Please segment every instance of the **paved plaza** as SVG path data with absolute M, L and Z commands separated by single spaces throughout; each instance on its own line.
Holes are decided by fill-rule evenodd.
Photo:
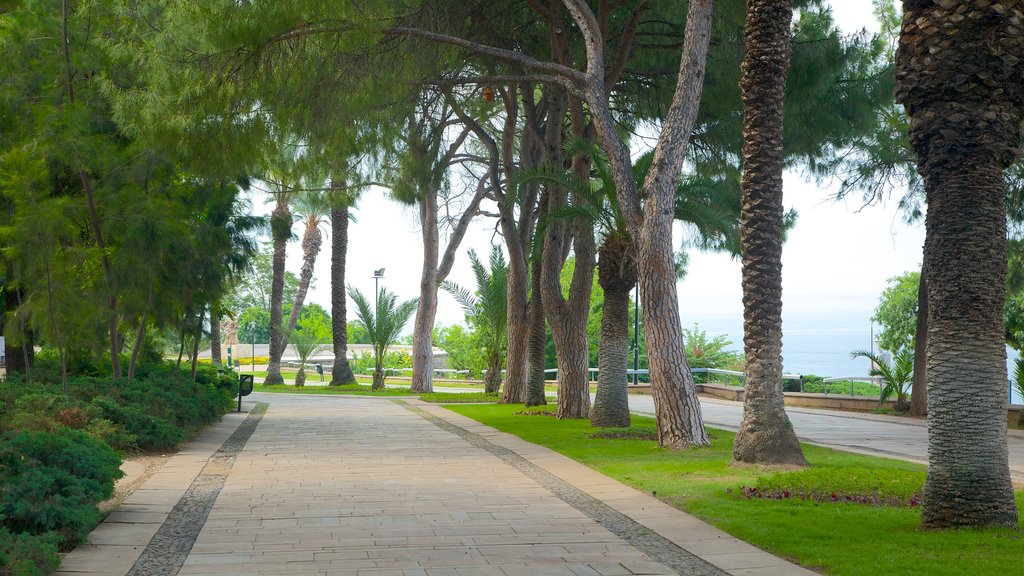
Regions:
M 190 443 L 138 489 L 91 534 L 88 542 L 66 556 L 58 575 L 201 575 L 286 574 L 392 576 L 607 576 L 641 574 L 745 575 L 799 575 L 812 573 L 736 539 L 676 509 L 549 450 L 501 433 L 444 409 L 415 400 L 256 394 L 249 413 L 231 414 Z

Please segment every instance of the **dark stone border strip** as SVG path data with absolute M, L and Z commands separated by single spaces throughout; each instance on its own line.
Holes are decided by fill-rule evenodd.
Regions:
M 728 576 L 728 573 L 702 559 L 601 501 L 593 497 L 509 449 L 495 444 L 482 437 L 423 410 L 399 400 L 394 400 L 408 410 L 422 417 L 436 426 L 460 437 L 475 447 L 480 448 L 496 456 L 545 488 L 558 498 L 581 512 L 654 560 L 681 574 L 689 576 Z
M 260 422 L 268 407 L 267 403 L 258 403 L 235 431 L 212 456 L 184 494 L 129 571 L 126 576 L 174 575 L 178 573 L 191 550 L 223 486 L 237 456 Z

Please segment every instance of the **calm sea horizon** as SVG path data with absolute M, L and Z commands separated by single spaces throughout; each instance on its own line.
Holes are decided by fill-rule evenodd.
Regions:
M 787 374 L 815 375 L 827 377 L 866 377 L 870 368 L 869 361 L 864 358 L 851 358 L 851 352 L 858 350 L 871 350 L 872 334 L 877 334 L 879 327 L 871 323 L 869 317 L 853 313 L 784 313 L 783 330 L 783 368 Z M 697 320 L 698 327 L 710 336 L 725 335 L 732 343 L 727 349 L 742 352 L 742 317 L 708 316 Z M 1012 378 L 1012 368 L 1016 353 L 1007 347 L 1009 373 Z M 1013 390 L 1012 403 L 1024 403 L 1018 392 Z M 684 319 L 684 327 L 692 329 L 694 320 Z

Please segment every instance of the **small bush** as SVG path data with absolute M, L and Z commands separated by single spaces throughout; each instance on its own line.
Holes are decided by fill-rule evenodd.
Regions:
M 164 449 L 172 447 L 181 441 L 181 430 L 172 425 L 168 421 L 148 415 L 137 407 L 121 405 L 108 398 L 99 397 L 94 399 L 90 405 L 92 412 L 99 417 L 107 419 L 114 423 L 121 425 L 126 432 L 137 438 L 138 448 L 151 449 Z
M 6 527 L 14 532 L 25 532 L 35 535 L 56 531 L 67 545 L 82 540 L 103 517 L 95 505 L 112 496 L 115 480 L 123 475 L 119 468 L 121 460 L 110 447 L 82 432 L 65 428 L 55 433 L 25 431 L 5 434 L 0 452 L 0 514 Z
M 44 576 L 55 570 L 60 564 L 58 549 L 59 536 L 52 532 L 39 535 L 32 535 L 24 533 L 12 533 L 4 527 L 0 525 L 0 576 Z
M 64 426 L 75 429 L 84 429 L 89 422 L 89 416 L 80 408 L 76 406 L 66 408 L 62 409 L 57 412 L 57 420 Z

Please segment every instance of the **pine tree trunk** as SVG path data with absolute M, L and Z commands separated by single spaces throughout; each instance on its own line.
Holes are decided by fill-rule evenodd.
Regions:
M 957 2 L 906 1 L 896 64 L 896 97 L 910 115 L 910 138 L 925 185 L 927 205 L 924 268 L 927 272 L 927 354 L 929 465 L 922 511 L 923 525 L 933 528 L 994 525 L 1017 526 L 1017 511 L 1009 472 L 1006 431 L 1007 379 L 1003 319 L 1006 266 L 1006 223 L 1003 172 L 1019 155 L 1024 117 L 1024 40 L 1018 27 L 1024 18 L 1024 6 L 1012 1 L 968 0 Z
M 914 364 L 909 415 L 922 417 L 927 415 L 927 389 L 926 366 L 927 344 L 927 320 L 928 308 L 926 272 L 922 266 L 920 278 L 918 296 L 918 309 L 916 322 Z
M 200 314 L 192 345 L 191 362 L 191 378 L 194 383 L 196 379 L 198 360 L 198 354 L 201 342 L 202 332 L 202 328 L 206 315 L 205 308 Z
M 508 348 L 506 361 L 505 390 L 501 403 L 517 403 L 527 382 L 528 343 L 530 334 L 529 321 L 528 283 L 525 262 L 513 256 L 510 248 L 508 284 L 508 309 L 507 314 Z
M 568 236 L 568 228 L 564 223 L 553 222 L 548 224 L 544 252 L 542 256 L 542 296 L 545 313 L 555 343 L 558 372 L 558 406 L 556 412 L 558 418 L 588 418 L 590 407 L 589 384 L 589 354 L 586 328 L 594 270 L 593 229 L 588 227 L 579 226 L 573 239 Z M 570 241 L 574 241 L 575 267 L 568 301 L 561 295 L 560 272 L 563 265 L 562 251 L 556 248 Z
M 151 285 L 148 291 L 146 308 L 140 319 L 138 328 L 136 332 L 136 339 L 130 356 L 128 368 L 128 377 L 129 381 L 134 380 L 136 364 L 140 352 L 145 343 L 146 329 L 148 321 L 148 312 L 152 307 L 154 295 L 154 289 Z
M 597 278 L 604 292 L 604 307 L 601 312 L 601 341 L 597 354 L 597 393 L 594 397 L 594 408 L 590 413 L 590 425 L 595 426 L 629 426 L 629 381 L 626 375 L 626 368 L 629 364 L 629 293 L 636 284 L 636 250 L 628 236 L 608 234 L 605 238 L 599 251 L 598 274 Z
M 784 211 L 783 204 L 783 108 L 790 55 L 790 25 L 793 8 L 788 0 L 748 0 L 744 32 L 745 46 L 741 84 L 743 104 L 744 130 L 741 221 L 742 282 L 744 310 L 745 388 L 743 418 L 734 440 L 733 456 L 736 461 L 760 464 L 807 465 L 785 410 L 782 386 L 782 239 Z
M 289 334 L 295 329 L 313 276 L 316 259 L 322 247 L 322 234 L 315 221 L 308 221 L 304 232 L 301 246 L 303 251 L 303 263 L 300 271 L 299 282 L 285 331 L 285 335 Z
M 541 283 L 541 254 L 537 253 L 531 263 L 531 272 L 532 296 L 529 308 L 528 377 L 526 384 L 526 397 L 524 402 L 526 407 L 538 406 L 547 404 L 545 385 L 546 325 L 543 307 Z M 540 252 L 543 247 L 541 242 Z
M 220 318 L 214 309 L 213 305 L 211 305 L 210 320 L 210 327 L 211 363 L 218 368 L 222 366 L 222 356 L 221 352 L 222 344 L 220 324 Z
M 674 259 L 671 242 L 665 243 L 664 238 L 671 238 L 671 210 L 659 212 L 656 206 L 649 206 L 638 244 L 641 266 L 639 272 L 640 296 L 643 302 L 642 315 L 647 346 L 649 372 L 656 416 L 659 445 L 676 449 L 692 446 L 708 446 L 710 440 L 704 427 L 695 385 L 686 357 L 678 305 Z
M 347 307 L 345 282 L 346 262 L 348 238 L 349 210 L 347 205 L 340 203 L 331 210 L 332 239 L 331 252 L 331 305 L 334 360 L 330 385 L 334 386 L 356 383 L 355 377 L 347 358 Z
M 412 359 L 413 363 L 412 390 L 420 392 L 433 392 L 433 358 L 432 333 L 436 316 L 438 283 L 437 272 L 439 256 L 439 235 L 437 219 L 437 201 L 436 190 L 431 189 L 424 193 L 418 203 L 420 213 L 421 233 L 423 241 L 423 259 L 420 283 L 420 293 L 414 322 Z
M 273 243 L 272 276 L 270 309 L 269 344 L 269 357 L 268 372 L 264 381 L 264 385 L 272 385 L 283 384 L 284 380 L 281 374 L 281 359 L 286 345 L 286 341 L 282 329 L 283 314 L 282 309 L 286 255 L 286 247 L 291 228 L 291 213 L 286 202 L 279 201 L 271 216 L 271 224 Z

